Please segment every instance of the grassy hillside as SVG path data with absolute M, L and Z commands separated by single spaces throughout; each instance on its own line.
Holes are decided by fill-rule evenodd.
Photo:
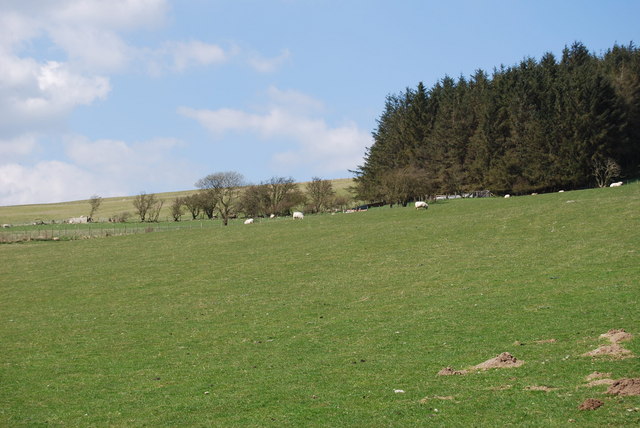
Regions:
M 586 387 L 585 377 L 595 371 L 610 373 L 610 378 L 640 377 L 640 253 L 640 184 L 620 187 L 505 199 L 452 200 L 434 204 L 426 211 L 386 207 L 353 214 L 307 216 L 302 222 L 289 219 L 252 225 L 84 240 L 0 245 L 0 426 L 396 426 L 565 426 L 572 419 L 581 427 L 640 425 L 640 397 L 603 395 L 607 386 Z M 633 358 L 585 357 L 585 353 L 606 342 L 597 337 L 612 328 L 623 328 L 636 336 L 621 346 L 633 352 Z M 442 368 L 466 369 L 506 351 L 525 362 L 521 367 L 469 372 L 465 375 L 437 376 Z M 585 398 L 599 398 L 605 405 L 594 411 L 577 410 Z
M 47 204 L 0 206 L 0 224 L 29 224 L 37 220 L 48 222 L 52 220 L 57 222 L 83 215 L 87 216 L 90 211 L 89 200 L 76 201 Z M 130 212 L 133 216 L 131 220 L 135 220 L 135 210 L 132 204 L 134 196 L 125 196 L 121 197 L 104 198 L 102 203 L 96 215 L 98 219 L 106 220 L 124 212 Z M 173 200 L 177 197 L 192 194 L 195 190 L 188 191 L 157 193 L 157 197 L 165 202 L 159 219 L 167 220 L 171 218 L 170 207 Z M 353 184 L 353 179 L 337 179 L 331 181 L 337 193 L 343 194 L 347 193 L 347 188 Z M 305 183 L 300 183 L 300 187 L 304 190 Z

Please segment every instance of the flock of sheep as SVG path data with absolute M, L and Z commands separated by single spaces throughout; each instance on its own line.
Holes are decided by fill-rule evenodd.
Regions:
M 428 209 L 428 205 L 426 202 L 422 201 L 417 201 L 419 202 L 415 202 L 415 208 L 418 209 Z M 296 211 L 292 214 L 293 219 L 300 219 L 300 220 L 304 219 L 304 215 L 302 212 Z M 244 221 L 245 226 L 246 225 L 252 224 L 254 223 L 254 219 L 253 218 L 249 218 Z M 273 218 L 276 217 L 272 214 L 269 218 Z
M 72 218 L 68 220 L 68 223 L 73 224 L 86 223 L 88 219 L 84 216 L 76 218 Z M 427 202 L 422 201 L 415 202 L 415 209 L 428 209 L 428 205 Z M 298 211 L 294 211 L 292 215 L 293 219 L 304 219 L 304 214 Z M 623 182 L 615 182 L 611 183 L 609 187 L 619 187 L 623 185 Z M 254 218 L 249 218 L 244 221 L 244 225 L 249 225 L 254 223 Z M 2 228 L 8 228 L 12 226 L 9 224 L 2 224 Z M 509 193 L 503 197 L 506 198 L 510 198 Z M 274 218 L 275 216 L 273 213 L 269 218 Z M 537 195 L 537 193 L 533 193 L 532 195 Z

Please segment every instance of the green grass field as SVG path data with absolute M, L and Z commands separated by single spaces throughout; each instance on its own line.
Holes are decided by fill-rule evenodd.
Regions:
M 585 377 L 595 371 L 611 373 L 611 378 L 640 377 L 640 183 L 628 186 L 522 197 L 444 201 L 433 204 L 427 211 L 385 207 L 352 214 L 306 216 L 302 222 L 289 219 L 253 224 L 84 240 L 0 244 L 0 426 L 359 426 L 636 426 L 640 424 L 640 396 L 606 396 L 606 386 L 587 388 Z M 606 342 L 597 337 L 612 328 L 623 328 L 636 336 L 622 345 L 635 354 L 631 359 L 580 356 Z M 468 368 L 506 351 L 525 362 L 521 367 L 472 372 L 461 376 L 436 376 L 442 367 Z M 577 410 L 585 398 L 599 398 L 606 404 L 593 412 Z M 551 391 L 530 390 L 544 385 Z

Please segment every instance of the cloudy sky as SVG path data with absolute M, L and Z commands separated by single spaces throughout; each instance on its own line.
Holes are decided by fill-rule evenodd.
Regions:
M 96 193 L 104 197 L 192 189 L 199 178 L 216 171 L 236 170 L 254 184 L 274 176 L 290 176 L 297 180 L 350 177 L 349 170 L 360 164 L 386 97 L 422 82 L 429 87 L 445 76 L 467 76 L 479 68 L 490 71 L 501 64 L 512 65 L 529 56 L 539 59 L 546 51 L 559 55 L 565 46 L 579 40 L 597 54 L 616 44 L 640 43 L 640 1 L 631 0 L 441 1 L 411 0 L 0 0 L 0 206 L 85 199 Z

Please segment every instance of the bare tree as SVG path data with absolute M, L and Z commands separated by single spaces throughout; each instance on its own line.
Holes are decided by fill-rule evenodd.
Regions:
M 313 177 L 311 182 L 307 183 L 306 187 L 309 203 L 312 209 L 316 213 L 329 208 L 332 202 L 333 196 L 336 195 L 330 180 L 323 180 L 318 177 Z
M 103 199 L 95 193 L 89 200 L 90 208 L 89 221 L 92 221 L 94 215 L 97 211 L 99 208 L 101 204 Z
M 156 202 L 150 209 L 148 217 L 148 221 L 151 222 L 158 222 L 161 210 L 163 206 L 164 202 L 163 200 L 156 200 Z
M 337 195 L 332 198 L 332 202 L 331 203 L 332 207 L 337 208 L 341 210 L 344 210 L 348 208 L 349 204 L 353 203 L 354 202 L 352 197 L 348 195 Z
M 611 158 L 605 159 L 595 159 L 592 164 L 593 166 L 593 174 L 596 180 L 597 186 L 601 188 L 607 186 L 610 181 L 615 177 L 619 176 L 621 172 L 620 166 Z
M 155 214 L 154 208 L 159 204 L 161 208 L 161 202 L 156 198 L 155 194 L 147 194 L 144 192 L 139 193 L 141 194 L 135 196 L 132 203 L 137 212 L 141 222 L 147 220 L 152 221 L 149 219 L 150 215 L 148 214 Z M 159 209 L 158 214 L 159 216 Z
M 194 221 L 200 213 L 201 209 L 200 199 L 198 194 L 192 194 L 183 198 L 183 204 L 191 214 Z
M 406 205 L 411 199 L 422 199 L 433 192 L 433 184 L 429 179 L 424 171 L 410 167 L 388 170 L 381 178 L 381 189 L 387 203 Z
M 171 214 L 174 221 L 176 222 L 180 221 L 182 216 L 184 212 L 183 207 L 184 209 L 184 198 L 182 197 L 176 197 L 173 201 L 172 205 L 171 206 Z
M 215 213 L 216 207 L 218 202 L 216 193 L 209 189 L 205 189 L 195 195 L 200 208 L 209 220 L 215 218 Z
M 254 217 L 262 215 L 269 214 L 268 209 L 270 201 L 267 188 L 265 185 L 250 185 L 252 186 L 245 187 L 238 201 L 238 207 L 239 211 L 243 212 L 246 217 Z
M 197 181 L 195 186 L 207 192 L 214 201 L 219 214 L 222 219 L 225 226 L 228 225 L 228 220 L 233 215 L 237 201 L 239 197 L 239 187 L 244 184 L 244 178 L 240 173 L 233 171 L 228 171 L 211 174 Z
M 262 184 L 266 189 L 268 200 L 266 208 L 267 213 L 272 214 L 289 214 L 293 207 L 304 202 L 305 198 L 303 193 L 299 189 L 293 178 L 279 177 L 273 177 Z

